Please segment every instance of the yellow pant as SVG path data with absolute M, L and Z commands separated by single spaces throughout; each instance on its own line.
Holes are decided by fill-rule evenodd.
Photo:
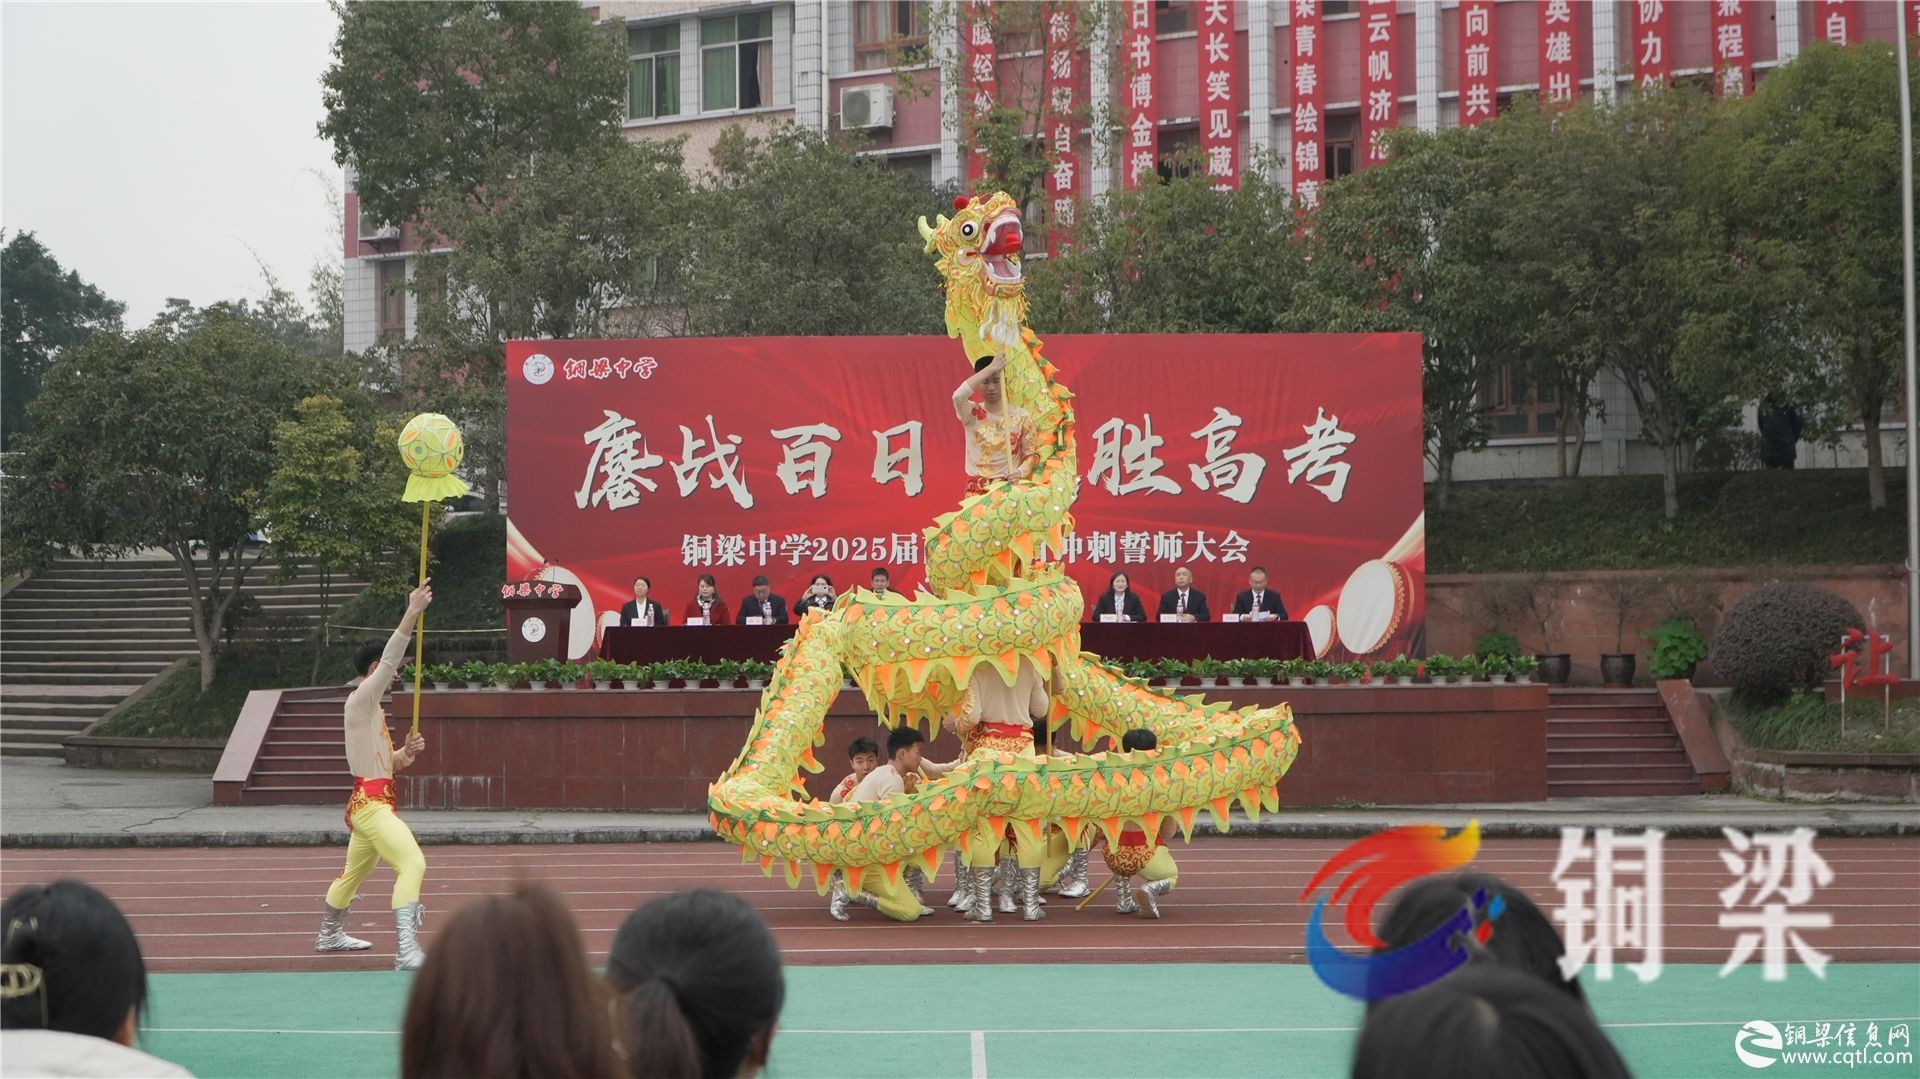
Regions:
M 345 908 L 355 900 L 361 886 L 378 861 L 384 861 L 395 870 L 396 878 L 392 898 L 393 910 L 418 901 L 426 867 L 425 859 L 409 827 L 384 803 L 375 803 L 364 808 L 354 817 L 344 871 L 329 888 L 326 899 L 331 907 Z
M 898 882 L 889 882 L 883 869 L 878 866 L 872 866 L 863 874 L 861 890 L 874 898 L 878 910 L 892 919 L 905 922 L 916 921 L 921 915 L 922 903 L 915 898 L 907 881 L 907 868 L 902 866 Z
M 1168 881 L 1170 892 L 1177 882 L 1177 867 L 1166 845 L 1159 845 L 1152 857 L 1142 869 L 1139 875 L 1144 881 Z
M 1043 888 L 1050 888 L 1058 881 L 1074 848 L 1063 830 L 1056 828 L 1049 833 L 1041 863 L 1041 884 Z M 1082 850 L 1086 846 L 1083 835 Z
M 1004 833 L 996 833 L 989 823 L 983 821 L 975 827 L 963 858 L 964 864 L 971 867 L 992 867 L 998 863 L 1006 846 Z M 1012 829 L 1014 838 L 1013 853 L 1021 868 L 1045 868 L 1050 862 L 1048 837 L 1044 830 L 1040 837 L 1035 837 L 1024 824 L 1015 824 Z M 1066 857 L 1064 847 L 1051 871 L 1057 874 Z

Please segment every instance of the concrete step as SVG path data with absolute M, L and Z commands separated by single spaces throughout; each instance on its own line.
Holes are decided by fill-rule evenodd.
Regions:
M 192 641 L 192 624 L 190 615 L 183 606 L 179 612 L 118 612 L 79 607 L 63 613 L 36 610 L 23 619 L 7 617 L 11 612 L 0 614 L 0 638 L 10 639 L 23 636 L 50 636 L 67 634 L 94 635 L 111 635 L 124 631 L 154 632 L 171 638 L 176 635 Z
M 1699 780 L 1691 765 L 1683 759 L 1677 763 L 1620 765 L 1602 764 L 1564 764 L 1550 756 L 1548 766 L 1548 777 L 1550 788 L 1554 783 L 1589 781 L 1620 781 L 1643 782 L 1669 781 L 1694 784 L 1694 793 L 1699 793 Z
M 1584 688 L 1554 688 L 1549 690 L 1549 706 L 1595 704 L 1659 704 L 1662 699 L 1657 689 L 1647 688 L 1626 689 Z
M 58 731 L 70 734 L 77 733 L 90 725 L 98 717 L 81 717 L 34 715 L 9 715 L 0 718 L 0 731 Z
M 1686 767 L 1691 773 L 1691 764 L 1683 748 L 1676 745 L 1656 748 L 1617 748 L 1601 747 L 1561 748 L 1550 744 L 1547 757 L 1550 771 L 1556 767 L 1598 767 L 1631 769 L 1638 773 L 1650 768 L 1669 766 Z
M 79 686 L 59 684 L 17 682 L 0 680 L 0 708 L 11 708 L 21 704 L 55 704 L 78 705 L 103 703 L 114 704 L 139 688 L 139 683 L 101 686 Z
M 1624 780 L 1608 779 L 1549 780 L 1549 798 L 1634 797 L 1672 797 L 1698 795 L 1702 792 L 1700 783 L 1696 777 L 1685 781 Z
M 336 791 L 343 802 L 352 789 L 353 777 L 342 764 L 333 768 L 309 768 L 269 769 L 262 767 L 259 763 L 247 782 L 247 787 L 263 789 L 309 788 L 330 789 Z
M 29 714 L 45 717 L 91 719 L 103 714 L 112 704 L 95 701 L 75 703 L 64 697 L 51 701 L 34 701 L 22 699 L 10 695 L 0 699 L 0 715 Z M 117 699 L 111 703 L 119 703 Z
M 1609 718 L 1638 718 L 1666 720 L 1670 717 L 1664 706 L 1657 703 L 1651 705 L 1627 703 L 1609 704 L 1563 704 L 1553 701 L 1548 708 L 1548 718 L 1579 719 L 1588 717 Z
M 14 681 L 29 682 L 42 687 L 101 687 L 124 685 L 130 679 L 136 679 L 135 687 L 161 668 L 155 667 L 150 670 L 118 670 L 95 673 L 29 671 L 16 673 L 10 668 L 0 668 L 0 679 L 9 684 Z M 133 689 L 127 689 L 122 698 Z
M 18 742 L 0 738 L 0 756 L 60 758 L 64 757 L 64 748 L 57 743 L 53 744 Z
M 47 610 L 61 611 L 85 606 L 98 611 L 127 610 L 190 610 L 190 603 L 184 592 L 176 591 L 129 594 L 118 592 L 103 593 L 100 597 L 79 597 L 70 593 L 55 595 L 22 597 L 17 591 L 6 596 L 6 612 L 9 617 Z M 255 597 L 265 610 L 319 608 L 318 592 L 310 597 L 302 594 L 259 593 Z
M 79 656 L 72 654 L 17 653 L 0 656 L 0 677 L 33 682 L 32 674 L 112 673 L 124 672 L 147 679 L 173 661 L 168 656 L 146 657 L 142 655 L 101 651 L 91 655 Z
M 344 738 L 336 737 L 330 741 L 320 740 L 307 741 L 274 739 L 263 745 L 258 760 L 295 761 L 310 766 L 319 766 L 344 761 Z
M 10 723 L 0 723 L 0 741 L 18 745 L 50 745 L 59 746 L 68 738 L 79 733 L 81 728 L 59 730 L 19 729 Z
M 337 805 L 343 808 L 351 792 L 350 782 L 344 789 L 328 785 L 306 786 L 264 787 L 243 786 L 240 799 L 242 805 Z
M 141 631 L 140 636 L 116 635 L 80 635 L 0 634 L 0 656 L 8 654 L 80 652 L 95 652 L 137 655 L 161 655 L 171 657 L 183 652 L 194 653 L 198 647 L 189 632 Z
M 1671 749 L 1679 746 L 1678 734 L 1670 730 L 1663 733 L 1633 734 L 1587 733 L 1562 733 L 1550 728 L 1547 741 L 1549 755 L 1559 750 L 1598 749 Z
M 1574 720 L 1556 718 L 1550 715 L 1547 721 L 1547 732 L 1549 737 L 1562 734 L 1612 734 L 1675 735 L 1675 728 L 1669 719 L 1650 719 L 1590 717 Z

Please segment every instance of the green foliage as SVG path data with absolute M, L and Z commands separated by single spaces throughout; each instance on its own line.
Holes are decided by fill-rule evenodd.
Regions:
M 1819 686 L 1830 669 L 1827 658 L 1837 649 L 1846 629 L 1866 626 L 1857 609 L 1837 594 L 1806 582 L 1790 581 L 1761 585 L 1740 596 L 1722 616 L 1710 649 L 1711 664 L 1735 689 L 1750 695 L 1779 698 L 1795 691 Z
M 14 435 L 28 428 L 27 406 L 40 392 L 42 377 L 64 349 L 77 345 L 99 330 L 119 330 L 126 305 L 107 298 L 97 287 L 82 280 L 77 271 L 64 269 L 32 232 L 17 232 L 0 251 L 0 278 L 6 285 L 0 292 L 0 450 L 10 449 Z
M 1539 668 L 1540 662 L 1537 656 L 1529 655 L 1517 655 L 1508 658 L 1507 662 L 1512 674 L 1523 679 L 1529 679 Z
M 493 664 L 478 659 L 467 661 L 459 665 L 455 670 L 457 681 L 470 685 L 487 685 L 493 678 Z
M 304 653 L 282 649 L 237 649 L 225 656 L 211 684 L 203 691 L 197 660 L 192 660 L 95 732 L 101 736 L 165 738 L 225 738 L 230 734 L 248 694 L 256 689 L 297 684 L 308 675 L 308 661 Z M 319 684 L 341 685 L 352 679 L 352 648 L 337 646 L 324 653 Z
M 1278 676 L 1290 680 L 1309 678 L 1311 664 L 1307 659 L 1295 657 L 1281 662 Z
M 1476 655 L 1510 657 L 1520 654 L 1520 646 L 1513 634 L 1503 631 L 1495 631 L 1483 634 L 1476 640 L 1474 651 Z
M 504 636 L 504 611 L 499 600 L 499 588 L 505 581 L 505 518 L 491 514 L 452 520 L 432 534 L 430 573 L 434 580 L 435 601 L 426 614 L 428 656 L 436 658 L 449 651 L 498 653 Z M 396 625 L 405 610 L 405 596 L 368 592 L 341 606 L 335 615 L 337 624 L 368 627 L 365 631 L 350 631 L 357 637 Z M 500 636 L 436 636 L 436 630 L 500 630 Z M 410 553 L 403 569 L 409 578 L 417 570 L 416 553 Z M 419 527 L 416 516 L 411 527 Z
M 1662 620 L 1654 629 L 1643 632 L 1642 636 L 1651 640 L 1653 645 L 1649 653 L 1649 667 L 1652 677 L 1657 680 L 1685 677 L 1691 674 L 1696 664 L 1705 659 L 1708 653 L 1705 639 L 1696 625 L 1689 620 L 1671 617 Z
M 1819 692 L 1795 693 L 1787 697 L 1735 693 L 1719 699 L 1718 705 L 1745 742 L 1757 748 L 1787 752 L 1920 753 L 1920 700 L 1894 700 L 1889 713 L 1879 698 L 1856 699 L 1848 703 L 1846 734 L 1840 734 L 1840 702 L 1827 702 Z
M 1375 671 L 1382 676 L 1396 678 L 1413 677 L 1419 673 L 1420 663 L 1403 653 L 1399 653 L 1393 659 L 1376 664 Z

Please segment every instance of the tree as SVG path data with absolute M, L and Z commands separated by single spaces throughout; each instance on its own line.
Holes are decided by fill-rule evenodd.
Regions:
M 27 406 L 39 393 L 43 375 L 64 349 L 77 345 L 99 330 L 119 330 L 125 305 L 107 298 L 98 288 L 82 280 L 76 271 L 65 270 L 31 232 L 16 233 L 0 252 L 0 350 L 0 449 L 10 448 L 14 436 L 27 428 Z
M 625 43 L 617 26 L 596 27 L 591 10 L 578 5 L 535 2 L 334 3 L 340 23 L 333 47 L 333 62 L 321 79 L 326 114 L 318 133 L 334 145 L 336 164 L 353 166 L 360 207 L 375 218 L 396 223 L 436 218 L 453 203 L 502 199 L 506 180 L 520 176 L 535 155 L 558 156 L 620 140 L 627 73 Z
M 402 500 L 408 474 L 395 447 L 400 424 L 379 412 L 370 398 L 358 394 L 351 406 L 334 396 L 318 395 L 300 400 L 291 419 L 282 420 L 275 428 L 273 446 L 276 462 L 259 505 L 270 535 L 265 553 L 275 561 L 275 577 L 282 580 L 310 570 L 321 576 L 320 627 L 314 638 L 313 679 L 317 679 L 322 656 L 331 639 L 327 622 L 332 577 L 340 573 L 366 580 L 374 591 L 399 593 L 407 580 L 417 539 L 417 511 Z
M 1774 395 L 1802 407 L 1813 431 L 1832 434 L 1856 421 L 1864 427 L 1870 505 L 1879 510 L 1887 505 L 1881 426 L 1884 408 L 1898 398 L 1903 320 L 1899 194 L 1897 64 L 1890 45 L 1873 41 L 1842 48 L 1815 41 L 1802 55 L 1763 79 L 1752 98 L 1735 111 L 1716 143 L 1713 163 L 1751 285 L 1759 293 L 1754 306 L 1766 321 L 1752 328 L 1754 336 L 1774 344 L 1769 361 L 1702 369 L 1703 379 L 1735 379 L 1755 397 Z
M 1454 460 L 1459 453 L 1484 445 L 1488 434 L 1480 395 L 1484 382 L 1503 365 L 1524 358 L 1525 338 L 1519 331 L 1513 291 L 1505 287 L 1494 245 L 1501 206 L 1499 172 L 1491 134 L 1483 129 L 1457 128 L 1435 133 L 1401 129 L 1391 135 L 1391 157 L 1386 164 L 1344 177 L 1329 187 L 1307 235 L 1308 270 L 1296 297 L 1291 329 L 1348 332 L 1414 331 L 1422 335 L 1425 446 L 1435 473 L 1435 501 L 1443 509 L 1449 502 Z
M 43 394 L 29 407 L 34 430 L 19 439 L 19 462 L 9 470 L 8 510 L 3 523 L 10 558 L 42 558 L 59 548 L 87 558 L 119 557 L 143 548 L 162 546 L 172 556 L 186 584 L 204 689 L 215 677 L 226 620 L 259 553 L 248 554 L 247 536 L 261 526 L 260 499 L 274 468 L 273 433 L 299 399 L 323 385 L 321 366 L 291 347 L 271 340 L 232 313 L 218 310 L 184 335 L 163 324 L 130 336 L 108 330 L 65 352 L 46 373 Z M 204 562 L 194 557 L 196 541 L 207 548 Z

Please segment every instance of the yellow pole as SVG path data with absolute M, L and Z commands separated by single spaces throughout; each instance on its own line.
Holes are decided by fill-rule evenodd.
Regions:
M 424 644 L 424 610 L 416 620 L 416 654 L 414 664 L 414 677 L 411 734 L 418 734 L 420 727 L 420 704 L 422 688 Z M 431 502 L 423 500 L 420 541 L 419 584 L 424 584 L 426 580 L 428 557 L 428 533 Z

